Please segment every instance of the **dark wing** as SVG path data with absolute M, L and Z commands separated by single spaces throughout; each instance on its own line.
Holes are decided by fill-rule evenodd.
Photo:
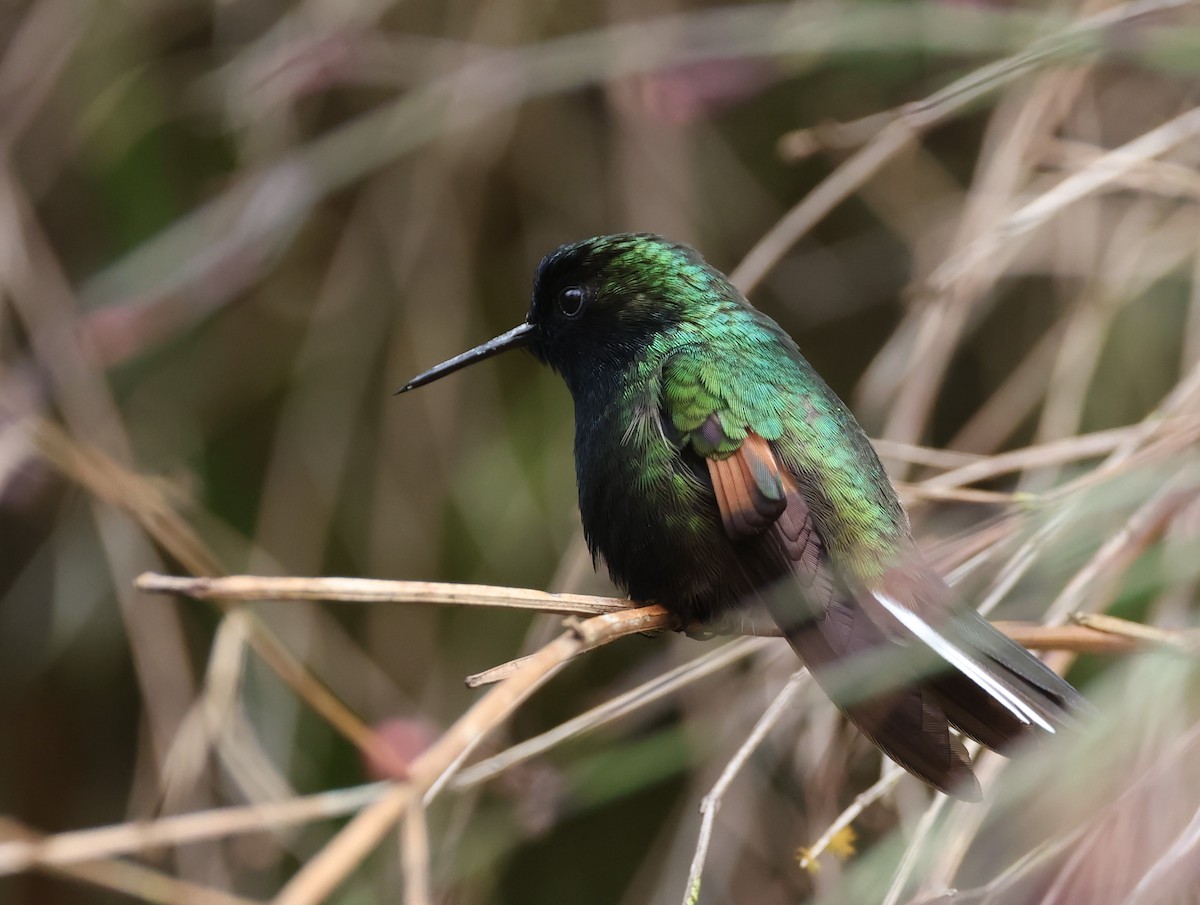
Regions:
M 1081 702 L 1073 688 L 970 609 L 960 605 L 940 578 L 926 567 L 915 549 L 903 552 L 884 575 L 865 581 L 838 571 L 821 531 L 826 501 L 812 493 L 810 481 L 781 461 L 775 444 L 784 439 L 784 422 L 802 416 L 820 455 L 836 458 L 844 441 L 869 452 L 869 443 L 836 398 L 802 362 L 793 346 L 784 358 L 741 343 L 692 354 L 676 353 L 664 368 L 659 403 L 675 437 L 704 459 L 727 536 L 745 548 L 757 574 L 765 557 L 767 574 L 793 576 L 779 588 L 763 587 L 760 594 L 773 618 L 834 702 L 889 756 L 937 788 L 968 798 L 980 795 L 967 755 L 951 724 L 990 747 L 1001 748 L 1040 729 L 1052 734 Z M 787 388 L 795 382 L 812 384 L 818 392 L 799 401 Z M 768 331 L 764 335 L 776 353 L 782 339 Z
M 804 598 L 799 604 L 787 588 L 766 589 L 762 597 L 774 619 L 814 677 L 855 725 L 892 759 L 939 790 L 970 800 L 981 796 L 965 748 L 953 733 L 940 697 L 906 659 L 893 656 L 898 647 L 831 568 L 825 546 L 813 520 L 809 504 L 797 481 L 781 468 L 770 443 L 751 431 L 736 451 L 724 458 L 705 459 L 727 534 L 735 541 L 767 543 L 775 556 L 786 562 Z M 865 670 L 888 671 L 888 680 L 864 692 L 860 674 Z

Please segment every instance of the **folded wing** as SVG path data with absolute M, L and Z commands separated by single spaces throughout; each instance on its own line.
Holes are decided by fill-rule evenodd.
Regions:
M 836 572 L 800 481 L 781 466 L 771 443 L 749 429 L 734 453 L 705 458 L 726 533 L 735 541 L 766 545 L 795 581 L 791 587 L 766 588 L 761 595 L 770 613 L 815 678 L 847 716 L 892 759 L 939 790 L 970 800 L 981 794 L 964 746 L 952 727 L 992 748 L 1002 749 L 1033 731 L 1054 732 L 1080 700 L 1073 688 L 972 610 L 955 605 L 947 586 L 921 562 L 897 562 L 873 588 Z M 710 435 L 720 428 L 719 415 L 713 414 L 704 426 Z

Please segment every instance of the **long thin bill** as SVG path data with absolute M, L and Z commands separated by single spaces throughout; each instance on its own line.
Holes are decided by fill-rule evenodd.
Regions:
M 415 377 L 396 392 L 400 394 L 425 385 L 456 371 L 510 349 L 528 345 L 536 328 L 532 324 L 523 323 L 511 330 L 440 364 Z

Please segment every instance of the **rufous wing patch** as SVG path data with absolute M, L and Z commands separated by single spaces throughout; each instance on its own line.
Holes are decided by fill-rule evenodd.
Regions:
M 751 432 L 734 453 L 723 459 L 707 458 L 706 462 L 726 532 L 731 539 L 739 540 L 758 535 L 776 522 L 788 506 L 780 469 L 773 450 L 767 440 Z

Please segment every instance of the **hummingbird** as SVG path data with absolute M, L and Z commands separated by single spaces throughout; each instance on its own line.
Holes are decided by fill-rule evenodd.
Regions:
M 1027 737 L 1056 734 L 1084 704 L 1076 689 L 957 598 L 916 547 L 906 513 L 870 441 L 848 408 L 804 358 L 794 340 L 691 248 L 652 234 L 622 233 L 564 245 L 545 256 L 536 270 L 529 313 L 519 326 L 412 379 L 398 393 L 409 391 L 506 350 L 523 347 L 561 376 L 574 399 L 576 475 L 581 519 L 588 548 L 632 600 L 663 605 L 682 626 L 726 624 L 752 611 L 769 615 L 816 680 L 845 715 L 886 755 L 937 790 L 971 801 L 982 797 L 962 736 L 1001 752 Z

